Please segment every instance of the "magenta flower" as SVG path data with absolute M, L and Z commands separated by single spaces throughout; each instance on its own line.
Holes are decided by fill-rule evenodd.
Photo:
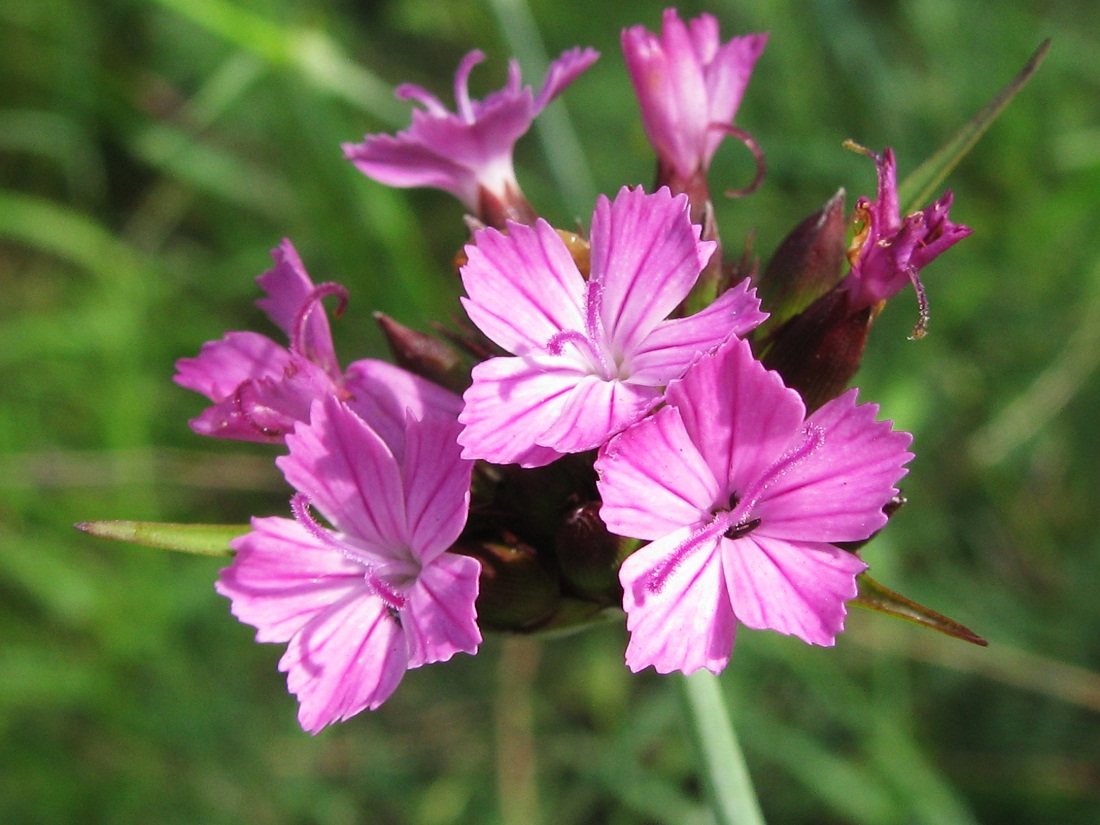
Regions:
M 653 195 L 624 187 L 613 202 L 601 196 L 595 209 L 591 230 L 591 272 L 585 279 L 556 231 L 542 219 L 533 226 L 510 224 L 507 235 L 489 228 L 476 234 L 461 275 L 469 297 L 462 299 L 470 318 L 490 339 L 514 356 L 492 358 L 475 366 L 459 420 L 466 426 L 459 438 L 464 457 L 531 467 L 547 464 L 561 455 L 596 448 L 617 432 L 640 419 L 661 401 L 664 386 L 680 375 L 700 352 L 710 351 L 729 336 L 746 334 L 766 317 L 746 281 L 720 296 L 711 306 L 691 317 L 667 320 L 670 313 L 686 298 L 716 245 L 700 240 L 700 227 L 689 222 L 687 197 L 672 197 L 664 187 Z
M 613 533 L 650 541 L 626 560 L 620 570 L 630 640 L 625 659 L 634 672 L 652 664 L 658 672 L 708 670 L 719 673 L 729 661 L 737 622 L 755 629 L 769 628 L 820 645 L 831 645 L 843 627 L 846 601 L 856 595 L 856 576 L 867 567 L 859 558 L 832 543 L 867 539 L 887 521 L 882 508 L 897 491 L 893 485 L 904 475 L 911 436 L 875 419 L 876 405 L 857 405 L 854 390 L 824 405 L 806 420 L 800 396 L 753 358 L 748 342 L 733 340 L 698 361 L 666 393 L 666 407 L 609 441 L 597 460 L 602 519 Z
M 296 519 L 256 518 L 251 532 L 233 542 L 237 554 L 231 566 L 222 571 L 216 590 L 231 600 L 233 615 L 258 629 L 257 642 L 289 644 L 278 668 L 288 674 L 288 688 L 300 700 L 299 724 L 310 733 L 369 708 L 375 709 L 392 693 L 407 669 L 449 659 L 456 652 L 475 653 L 481 640 L 475 610 L 480 565 L 475 559 L 446 552 L 458 537 L 467 517 L 472 464 L 460 459 L 454 419 L 433 415 L 405 420 L 405 455 L 399 458 L 369 426 L 331 395 L 315 404 L 309 425 L 300 425 L 286 439 L 290 454 L 276 460 L 288 480 L 299 492 L 290 503 Z M 309 512 L 314 506 L 333 527 L 322 527 Z
M 949 190 L 937 201 L 923 210 L 901 218 L 897 190 L 896 163 L 893 151 L 887 148 L 881 156 L 874 155 L 878 177 L 877 201 L 862 198 L 857 202 L 856 215 L 864 225 L 853 247 L 856 257 L 842 287 L 847 290 L 849 310 L 853 312 L 876 305 L 892 297 L 911 282 L 917 295 L 920 309 L 920 320 L 914 332 L 914 338 L 923 336 L 928 314 L 927 299 L 917 272 L 954 244 L 971 234 L 970 227 L 953 223 L 947 217 L 954 197 Z
M 277 443 L 300 421 L 307 421 L 312 401 L 332 395 L 348 402 L 391 446 L 400 443 L 407 409 L 418 418 L 431 411 L 456 415 L 462 404 L 458 396 L 393 365 L 371 359 L 356 361 L 342 372 L 335 354 L 327 318 L 320 304 L 323 297 L 334 294 L 346 302 L 346 291 L 334 282 L 314 286 L 290 240 L 285 240 L 272 253 L 276 266 L 256 279 L 269 296 L 257 303 L 291 340 L 287 349 L 265 336 L 251 332 L 230 332 L 222 340 L 205 343 L 198 357 L 178 360 L 176 383 L 207 396 L 215 404 L 189 423 L 196 433 L 220 438 Z
M 368 135 L 361 144 L 344 144 L 345 154 L 366 176 L 393 187 L 433 187 L 447 191 L 462 201 L 469 210 L 480 214 L 484 192 L 503 203 L 511 203 L 519 193 L 512 162 L 514 144 L 529 129 L 535 117 L 582 72 L 599 57 L 595 50 L 576 48 L 566 52 L 551 64 L 545 81 L 537 97 L 529 86 L 521 86 L 520 69 L 515 59 L 510 62 L 508 84 L 482 101 L 470 100 L 467 83 L 472 68 L 484 59 L 482 51 L 469 52 L 459 66 L 455 80 L 456 113 L 450 112 L 438 98 L 417 85 L 401 85 L 396 96 L 421 103 L 425 110 L 413 110 L 411 127 L 395 135 Z
M 661 36 L 654 35 L 641 26 L 624 29 L 621 38 L 626 64 L 638 97 L 645 131 L 658 156 L 663 169 L 672 169 L 683 182 L 699 171 L 705 171 L 722 140 L 728 133 L 746 139 L 747 135 L 733 128 L 732 124 L 755 64 L 766 44 L 768 34 L 753 34 L 735 38 L 723 44 L 720 40 L 717 21 L 713 16 L 704 14 L 685 25 L 674 8 L 664 12 Z

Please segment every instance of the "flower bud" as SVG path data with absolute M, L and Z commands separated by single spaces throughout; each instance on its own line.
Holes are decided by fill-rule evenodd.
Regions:
M 407 327 L 377 311 L 374 316 L 387 340 L 395 360 L 399 366 L 458 394 L 462 393 L 470 384 L 469 366 L 448 346 L 434 337 Z
M 846 294 L 839 286 L 817 300 L 803 312 L 793 317 L 777 330 L 762 359 L 765 367 L 779 372 L 787 386 L 799 391 L 809 414 L 843 392 L 858 370 L 872 319 L 872 309 L 868 307 L 853 313 L 849 311 Z
M 607 604 L 620 602 L 622 595 L 618 579 L 618 568 L 626 553 L 627 540 L 610 533 L 599 516 L 600 501 L 592 501 L 571 510 L 563 517 L 555 544 L 556 555 L 562 576 L 567 587 L 578 596 Z
M 845 226 L 844 209 L 845 193 L 842 188 L 822 208 L 799 223 L 780 244 L 769 261 L 757 286 L 763 309 L 771 314 L 756 332 L 756 340 L 765 341 L 788 320 L 808 307 L 840 281 L 845 258 Z
M 452 551 L 476 558 L 482 564 L 476 605 L 479 625 L 484 629 L 503 631 L 520 632 L 533 628 L 549 619 L 555 612 L 560 601 L 560 587 L 556 577 L 545 568 L 532 548 L 521 543 L 510 545 L 499 543 L 469 541 L 455 546 Z

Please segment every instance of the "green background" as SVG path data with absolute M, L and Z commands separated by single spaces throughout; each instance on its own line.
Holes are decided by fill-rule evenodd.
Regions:
M 661 4 L 410 0 L 302 3 L 250 0 L 5 0 L 0 7 L 0 815 L 2 823 L 707 823 L 671 679 L 624 668 L 625 631 L 618 624 L 552 642 L 487 639 L 479 655 L 410 673 L 388 704 L 311 738 L 298 729 L 273 646 L 257 646 L 211 587 L 221 563 L 95 540 L 72 531 L 73 521 L 119 518 L 241 523 L 251 514 L 285 514 L 288 492 L 264 447 L 199 439 L 185 426 L 204 401 L 172 385 L 173 362 L 231 328 L 273 332 L 252 302 L 271 246 L 292 237 L 316 281 L 341 280 L 353 297 L 335 332 L 344 361 L 383 352 L 369 313 L 377 308 L 416 328 L 457 313 L 457 283 L 448 265 L 464 236 L 458 207 L 441 192 L 386 190 L 343 162 L 338 144 L 406 125 L 409 108 L 389 95 L 397 82 L 419 82 L 449 101 L 454 66 L 474 46 L 490 56 L 472 75 L 475 95 L 500 87 L 507 55 L 520 54 L 529 82 L 539 83 L 537 29 L 549 55 L 581 43 L 604 53 L 547 118 L 561 133 L 530 134 L 518 147 L 519 178 L 535 207 L 561 226 L 588 219 L 594 194 L 652 180 L 653 167 L 617 42 L 624 25 L 659 26 Z M 992 642 L 983 650 L 859 610 L 835 649 L 822 651 L 775 634 L 743 632 L 723 680 L 765 811 L 773 823 L 1092 823 L 1100 806 L 1100 633 L 1097 430 L 1100 407 L 1100 6 L 1091 1 L 713 2 L 724 33 L 772 32 L 737 120 L 766 151 L 770 176 L 753 197 L 719 204 L 719 223 L 731 251 L 751 232 L 764 257 L 792 225 L 844 186 L 853 197 L 874 192 L 873 165 L 839 146 L 844 139 L 896 150 L 903 175 L 944 141 L 1006 83 L 1045 36 L 1055 40 L 1044 68 L 952 176 L 956 218 L 976 232 L 925 272 L 932 316 L 927 339 L 905 340 L 918 315 L 912 293 L 902 293 L 876 324 L 859 384 L 916 442 L 905 507 L 865 553 L 876 579 L 968 624 Z M 729 141 L 714 162 L 715 189 L 742 186 L 752 173 L 749 154 Z

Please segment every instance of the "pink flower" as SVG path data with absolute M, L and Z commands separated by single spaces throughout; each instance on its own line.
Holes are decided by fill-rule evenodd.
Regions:
M 368 177 L 395 187 L 433 187 L 447 191 L 462 201 L 471 212 L 480 213 L 484 192 L 507 204 L 519 193 L 512 162 L 514 144 L 529 129 L 535 117 L 583 71 L 599 57 L 597 51 L 577 48 L 566 52 L 551 64 L 544 85 L 536 97 L 530 86 L 521 86 L 520 68 L 514 59 L 510 63 L 507 86 L 480 101 L 470 99 L 467 83 L 471 69 L 485 58 L 481 51 L 470 52 L 459 65 L 455 80 L 456 113 L 449 112 L 441 101 L 420 86 L 401 85 L 396 92 L 399 98 L 416 100 L 425 110 L 413 110 L 411 127 L 395 135 L 368 135 L 362 144 L 344 144 L 345 155 Z
M 734 131 L 732 123 L 755 64 L 766 44 L 768 34 L 753 34 L 735 38 L 723 44 L 720 40 L 717 20 L 706 13 L 685 25 L 673 8 L 664 11 L 661 37 L 638 26 L 623 30 L 621 40 L 627 66 L 639 100 L 644 128 L 659 157 L 662 167 L 673 169 L 681 180 L 688 180 L 697 172 L 706 169 L 723 138 Z
M 396 366 L 374 360 L 360 360 L 341 370 L 335 354 L 327 318 L 320 304 L 323 297 L 334 294 L 346 301 L 346 291 L 334 282 L 314 286 L 290 240 L 285 240 L 272 253 L 276 266 L 256 279 L 269 296 L 257 303 L 291 340 L 287 349 L 265 336 L 251 332 L 230 332 L 222 340 L 205 343 L 198 357 L 178 360 L 175 382 L 216 402 L 189 423 L 196 433 L 220 438 L 277 443 L 300 421 L 307 421 L 312 401 L 331 395 L 346 401 L 390 443 L 399 443 L 407 409 L 420 418 L 429 410 L 456 415 L 462 404 L 457 396 Z
M 876 202 L 862 197 L 856 204 L 856 217 L 863 222 L 863 228 L 853 244 L 854 261 L 849 274 L 841 286 L 847 291 L 849 310 L 853 312 L 873 306 L 892 297 L 911 283 L 916 291 L 921 314 L 913 337 L 923 336 L 928 313 L 926 296 L 917 272 L 956 243 L 971 234 L 971 228 L 950 222 L 948 215 L 953 198 L 949 190 L 937 201 L 923 210 L 901 218 L 897 190 L 896 163 L 893 151 L 887 148 L 881 156 L 873 155 L 878 175 L 878 192 Z
M 856 577 L 867 565 L 832 543 L 866 539 L 885 524 L 884 506 L 896 492 L 894 485 L 904 474 L 911 437 L 875 420 L 876 405 L 857 405 L 854 390 L 824 405 L 806 420 L 800 396 L 755 360 L 746 341 L 734 339 L 702 358 L 668 388 L 665 407 L 608 442 L 597 460 L 602 518 L 612 532 L 650 542 L 628 558 L 620 569 L 630 640 L 625 659 L 633 671 L 652 665 L 658 672 L 708 670 L 719 673 L 728 662 L 738 622 L 754 629 L 769 628 L 820 645 L 831 645 L 843 627 L 846 601 L 856 595 Z
M 276 460 L 287 479 L 299 492 L 290 503 L 296 519 L 256 518 L 251 532 L 233 542 L 237 554 L 231 566 L 223 570 L 216 590 L 230 599 L 235 617 L 258 628 L 257 642 L 289 643 L 278 667 L 288 674 L 288 688 L 300 702 L 299 722 L 310 733 L 369 708 L 375 709 L 392 693 L 407 669 L 448 659 L 456 652 L 475 653 L 481 640 L 474 609 L 480 566 L 475 559 L 446 552 L 458 537 L 467 517 L 472 464 L 461 459 L 456 441 L 457 423 L 442 416 L 405 419 L 404 456 L 399 458 L 380 436 L 332 395 L 315 403 L 309 425 L 300 425 L 286 439 L 290 454 Z M 333 527 L 323 527 L 309 513 L 313 505 Z
M 653 195 L 624 187 L 613 202 L 602 196 L 597 203 L 591 227 L 591 272 L 585 279 L 556 231 L 542 219 L 533 226 L 510 224 L 507 235 L 490 228 L 476 234 L 461 275 L 469 297 L 462 300 L 471 319 L 490 339 L 514 356 L 492 358 L 475 366 L 459 420 L 466 426 L 459 438 L 464 457 L 531 467 L 547 464 L 562 454 L 595 449 L 617 432 L 637 421 L 662 400 L 664 386 L 681 375 L 698 353 L 710 350 L 731 335 L 743 335 L 766 318 L 746 281 L 720 296 L 711 306 L 691 317 L 665 320 L 690 292 L 716 244 L 700 241 L 700 227 L 689 223 L 687 197 L 672 197 L 666 188 Z

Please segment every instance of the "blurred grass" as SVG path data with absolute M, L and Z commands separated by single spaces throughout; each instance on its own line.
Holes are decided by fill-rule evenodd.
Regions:
M 448 96 L 455 64 L 475 45 L 490 55 L 471 80 L 477 94 L 499 85 L 527 8 L 549 56 L 578 43 L 598 47 L 604 56 L 564 97 L 590 172 L 551 166 L 536 134 L 519 144 L 520 177 L 532 202 L 559 224 L 587 217 L 586 192 L 652 180 L 652 166 L 617 46 L 623 25 L 658 26 L 662 3 L 345 2 L 9 0 L 0 6 L 0 652 L 0 823 L 490 823 L 515 820 L 571 823 L 706 823 L 671 684 L 651 673 L 631 676 L 621 664 L 625 632 L 617 626 L 531 647 L 518 669 L 501 639 L 488 639 L 481 654 L 411 673 L 386 707 L 311 738 L 298 731 L 272 646 L 256 646 L 210 587 L 220 563 L 107 544 L 73 533 L 71 522 L 112 517 L 229 523 L 286 510 L 286 492 L 264 448 L 202 441 L 185 427 L 203 403 L 170 383 L 173 362 L 231 328 L 265 329 L 253 281 L 281 236 L 293 238 L 315 278 L 347 283 L 353 303 L 335 329 L 345 360 L 382 352 L 369 312 L 377 308 L 414 327 L 456 312 L 456 285 L 446 266 L 464 233 L 454 203 L 438 192 L 389 190 L 365 179 L 341 159 L 339 143 L 403 125 L 408 114 L 386 89 L 413 80 Z M 836 650 L 816 650 L 773 634 L 742 633 L 725 683 L 769 821 L 799 823 L 1092 823 L 1100 806 L 1100 520 L 1097 516 L 1100 316 L 1099 8 L 1091 1 L 990 5 L 973 0 L 714 2 L 724 33 L 768 29 L 773 33 L 737 120 L 765 147 L 771 174 L 757 195 L 718 207 L 729 245 L 754 230 L 756 250 L 765 255 L 793 223 L 845 186 L 851 199 L 874 188 L 872 165 L 839 147 L 842 139 L 895 148 L 904 174 L 990 99 L 1045 36 L 1055 41 L 1045 67 L 948 181 L 958 196 L 954 216 L 977 231 L 929 269 L 930 336 L 909 343 L 916 306 L 903 294 L 878 322 L 861 380 L 864 397 L 915 434 L 918 456 L 904 485 L 911 502 L 866 553 L 880 581 L 972 625 L 993 644 L 976 650 L 873 615 L 856 614 Z M 537 796 L 532 814 L 529 781 L 499 765 L 495 730 L 529 717 Z M 715 180 L 742 185 L 752 160 L 731 143 L 716 158 Z

